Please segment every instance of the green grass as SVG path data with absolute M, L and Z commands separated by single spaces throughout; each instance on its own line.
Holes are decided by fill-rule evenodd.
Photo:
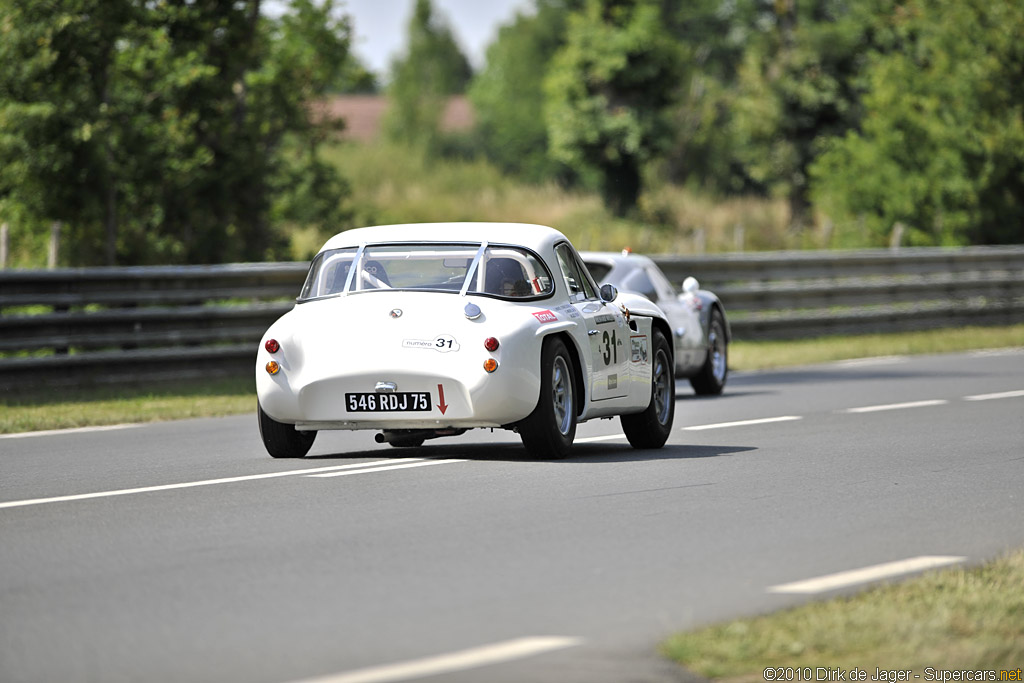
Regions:
M 70 391 L 51 391 L 33 394 L 0 394 L 0 434 L 88 426 L 229 415 L 253 411 L 256 399 L 253 378 L 242 378 L 201 384 L 187 383 L 142 389 L 105 387 Z M 883 355 L 935 353 L 1014 347 L 1024 347 L 1024 324 L 1006 327 L 937 330 L 885 335 L 873 335 L 778 342 L 736 342 L 730 346 L 730 369 L 749 371 Z
M 176 383 L 147 388 L 100 387 L 91 389 L 55 390 L 25 394 L 0 394 L 0 434 L 65 428 L 231 415 L 254 411 L 256 402 L 254 380 L 250 378 L 218 380 L 204 383 Z
M 811 668 L 812 675 L 818 667 L 838 667 L 847 672 L 857 668 L 867 671 L 869 682 L 878 670 L 913 670 L 908 680 L 926 680 L 926 666 L 938 670 L 993 670 L 1014 671 L 1014 680 L 1024 660 L 1024 551 L 1017 551 L 980 567 L 939 570 L 899 583 L 885 584 L 848 597 L 812 603 L 766 616 L 736 620 L 672 637 L 661 646 L 665 655 L 697 674 L 717 681 L 763 681 L 766 667 Z
M 729 365 L 731 370 L 749 371 L 870 357 L 897 355 L 914 355 L 1015 347 L 1024 347 L 1024 324 L 1002 327 L 968 327 L 900 333 L 818 338 L 800 340 L 750 342 L 735 342 L 730 345 Z

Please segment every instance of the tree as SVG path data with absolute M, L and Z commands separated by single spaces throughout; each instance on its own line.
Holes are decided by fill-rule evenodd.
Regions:
M 476 117 L 476 127 L 487 155 L 504 169 L 534 181 L 544 180 L 558 173 L 560 166 L 550 159 L 547 127 L 543 115 L 545 97 L 543 82 L 553 55 L 564 45 L 568 12 L 582 6 L 581 0 L 538 0 L 535 14 L 518 14 L 511 23 L 500 28 L 497 38 L 488 48 L 485 67 L 473 80 L 469 92 Z
M 224 3 L 174 3 L 139 0 L 65 0 L 59 4 L 0 0 L 0 189 L 2 201 L 40 220 L 63 220 L 70 229 L 72 263 L 212 262 L 242 259 L 261 260 L 282 253 L 285 237 L 268 222 L 276 204 L 283 218 L 289 202 L 280 199 L 302 187 L 296 179 L 306 168 L 323 179 L 323 219 L 337 221 L 345 187 L 315 158 L 324 127 L 311 119 L 306 104 L 337 82 L 348 57 L 350 26 L 329 1 L 317 6 L 309 0 L 293 0 L 278 20 L 261 16 L 259 1 Z
M 552 156 L 581 172 L 596 171 L 601 179 L 601 193 L 606 206 L 617 215 L 623 215 L 636 206 L 641 191 L 641 165 L 666 149 L 672 141 L 671 108 L 678 98 L 683 57 L 678 44 L 667 31 L 658 0 L 587 0 L 583 9 L 569 16 L 566 44 L 554 57 L 544 86 L 547 99 L 546 116 Z
M 681 4 L 669 22 L 670 30 L 691 57 L 687 60 L 682 99 L 675 111 L 676 145 L 666 156 L 668 176 L 676 182 L 688 182 L 710 191 L 725 194 L 764 194 L 765 186 L 752 178 L 741 161 L 743 151 L 732 122 L 738 95 L 738 74 L 748 47 L 760 40 L 774 26 L 774 5 L 763 0 L 693 0 Z
M 406 54 L 392 64 L 392 79 L 388 92 L 391 102 L 385 124 L 386 133 L 391 139 L 423 148 L 429 153 L 436 150 L 441 118 L 450 95 L 464 93 L 473 74 L 468 61 L 458 46 L 446 22 L 434 12 L 430 0 L 416 0 L 413 14 L 408 25 Z
M 0 5 L 0 196 L 5 204 L 17 207 L 24 219 L 33 216 L 67 222 L 76 227 L 86 224 L 106 229 L 106 240 L 100 235 L 100 244 L 105 246 L 107 261 L 111 260 L 116 240 L 117 182 L 121 174 L 115 149 L 118 142 L 116 121 L 120 113 L 115 93 L 116 41 L 137 17 L 130 3 L 71 0 L 56 6 L 5 0 Z
M 911 244 L 952 244 L 1024 242 L 1024 43 L 1024 7 L 1020 3 L 971 0 L 910 0 L 887 15 L 880 15 L 876 33 L 883 38 L 864 71 L 864 113 L 861 128 L 831 141 L 811 168 L 813 194 L 819 207 L 831 216 L 841 230 L 858 230 L 860 224 L 876 245 L 888 244 L 895 225 L 903 224 Z
M 823 0 L 797 5 L 794 0 L 776 3 L 772 19 L 773 30 L 760 34 L 748 45 L 737 71 L 737 88 L 732 104 L 731 128 L 738 155 L 746 174 L 773 194 L 786 197 L 790 207 L 790 223 L 796 230 L 805 227 L 810 221 L 810 201 L 808 191 L 808 168 L 819 152 L 823 139 L 843 134 L 858 124 L 860 112 L 856 80 L 872 36 L 870 23 L 877 2 L 846 3 Z

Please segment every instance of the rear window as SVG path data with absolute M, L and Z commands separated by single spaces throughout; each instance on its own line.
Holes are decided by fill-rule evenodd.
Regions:
M 299 297 L 301 301 L 348 293 L 388 290 L 417 290 L 480 294 L 512 299 L 545 297 L 553 292 L 553 285 L 549 271 L 536 255 L 521 247 L 501 245 L 419 243 L 409 245 L 391 244 L 339 249 L 322 252 L 314 259 Z

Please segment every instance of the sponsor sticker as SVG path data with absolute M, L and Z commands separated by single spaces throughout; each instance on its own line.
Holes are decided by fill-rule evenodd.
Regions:
M 562 304 L 554 309 L 555 312 L 564 315 L 570 319 L 574 319 L 581 318 L 582 316 L 574 305 L 570 304 Z
M 648 340 L 646 336 L 630 336 L 631 348 L 631 362 L 644 364 L 648 362 Z
M 616 322 L 616 317 L 612 315 L 600 315 L 595 317 L 595 323 L 599 325 L 602 324 L 606 324 Z
M 558 317 L 550 310 L 542 310 L 544 311 L 535 312 L 531 314 L 542 324 L 554 322 L 558 322 Z
M 617 380 L 618 382 L 617 374 L 610 374 L 608 378 L 608 390 L 617 389 Z

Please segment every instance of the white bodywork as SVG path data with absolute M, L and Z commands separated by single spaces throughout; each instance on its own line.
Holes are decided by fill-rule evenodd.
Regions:
M 688 377 L 700 371 L 710 352 L 709 329 L 711 309 L 717 307 L 725 320 L 724 308 L 716 295 L 709 291 L 700 289 L 697 281 L 690 276 L 683 284 L 682 291 L 677 291 L 654 262 L 648 257 L 628 252 L 623 253 L 601 252 L 585 252 L 580 255 L 599 281 L 612 283 L 620 289 L 620 294 L 627 292 L 640 294 L 654 302 L 664 313 L 670 323 L 675 355 L 676 377 Z M 725 322 L 726 338 L 730 336 L 727 322 Z
M 644 411 L 652 400 L 652 323 L 669 330 L 661 309 L 643 297 L 624 293 L 611 302 L 602 301 L 586 269 L 581 268 L 587 283 L 579 283 L 563 264 L 578 256 L 562 233 L 548 227 L 520 224 L 453 223 L 385 226 L 346 231 L 328 240 L 314 264 L 299 303 L 269 328 L 260 344 L 256 366 L 257 393 L 262 410 L 277 422 L 295 425 L 298 430 L 351 429 L 450 429 L 511 426 L 532 413 L 541 390 L 540 363 L 542 345 L 547 335 L 563 335 L 578 364 L 578 420 Z M 442 290 L 434 285 L 419 289 L 376 278 L 378 268 L 387 271 L 416 270 L 410 261 L 431 256 L 466 272 Z M 495 255 L 516 259 L 530 285 L 525 292 L 492 294 L 484 291 L 484 275 Z M 328 282 L 328 260 L 340 256 L 344 261 L 333 284 Z M 500 342 L 496 351 L 488 351 L 483 344 L 491 336 Z M 497 370 L 489 373 L 483 367 L 488 358 L 498 362 Z M 264 368 L 273 359 L 281 370 L 272 375 Z M 264 346 L 270 338 L 281 347 L 273 354 Z M 467 268 L 467 253 L 476 258 Z

